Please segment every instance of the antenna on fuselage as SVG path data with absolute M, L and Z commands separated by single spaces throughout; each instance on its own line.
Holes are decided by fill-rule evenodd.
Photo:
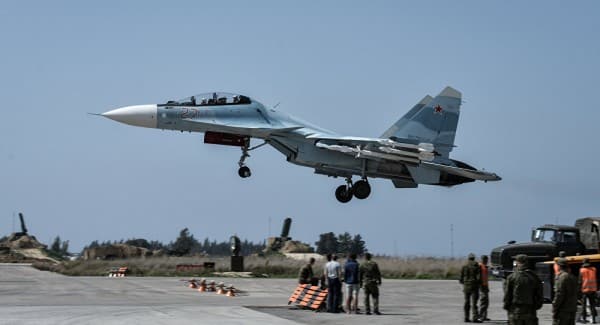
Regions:
M 275 109 L 280 105 L 280 102 L 279 102 L 272 107 Z

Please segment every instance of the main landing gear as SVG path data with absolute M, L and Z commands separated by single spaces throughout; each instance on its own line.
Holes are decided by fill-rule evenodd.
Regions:
M 359 199 L 366 199 L 370 195 L 371 191 L 371 187 L 366 178 L 360 180 L 353 184 L 350 177 L 346 179 L 346 185 L 341 185 L 336 189 L 335 194 L 337 200 L 342 203 L 346 203 L 350 201 L 353 196 Z
M 247 178 L 251 176 L 251 172 L 250 168 L 246 166 L 245 162 L 246 158 L 250 157 L 249 153 L 248 152 L 263 146 L 268 143 L 266 141 L 263 143 L 254 147 L 249 148 L 250 141 L 248 140 L 245 145 L 241 147 L 242 153 L 241 157 L 238 163 L 239 167 L 238 171 L 238 175 L 242 178 Z

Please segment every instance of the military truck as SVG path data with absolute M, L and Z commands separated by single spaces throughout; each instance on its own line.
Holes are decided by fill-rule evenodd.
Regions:
M 555 260 L 549 260 L 551 261 L 540 262 L 536 263 L 535 271 L 542 281 L 543 287 L 543 297 L 546 302 L 551 302 L 554 297 L 554 289 L 553 291 L 555 277 L 554 266 Z M 591 255 L 569 256 L 566 257 L 569 269 L 569 271 L 576 276 L 578 276 L 581 267 L 585 258 L 589 258 L 589 263 L 596 268 L 596 277 L 600 280 L 600 254 L 593 254 Z
M 528 261 L 533 269 L 536 263 L 551 260 L 556 257 L 560 251 L 565 251 L 568 256 L 594 254 L 599 252 L 599 245 L 600 237 L 599 233 L 600 223 L 600 218 L 594 217 L 577 219 L 574 226 L 547 224 L 533 229 L 531 235 L 531 242 L 522 243 L 518 243 L 511 241 L 506 245 L 494 248 L 491 253 L 491 272 L 494 276 L 505 278 L 513 271 L 514 257 L 519 254 L 524 254 L 529 257 Z

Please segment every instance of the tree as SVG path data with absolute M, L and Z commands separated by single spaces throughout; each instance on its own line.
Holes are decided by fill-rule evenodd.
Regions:
M 338 241 L 337 253 L 348 254 L 350 254 L 352 245 L 352 237 L 349 232 L 344 232 L 346 233 L 340 234 L 338 236 L 337 243 Z
M 65 241 L 63 241 L 61 245 L 60 252 L 61 255 L 65 256 L 69 255 L 68 249 L 69 247 L 69 241 L 67 240 Z
M 338 242 L 336 236 L 332 231 L 328 233 L 324 233 L 320 235 L 319 241 L 315 242 L 316 248 L 316 252 L 319 254 L 324 254 L 337 253 L 338 249 Z
M 65 256 L 69 254 L 68 252 L 69 242 L 68 240 L 64 241 L 61 241 L 60 237 L 56 236 L 51 245 L 49 251 L 53 253 L 61 256 Z
M 367 252 L 366 245 L 364 240 L 362 240 L 362 236 L 360 234 L 356 234 L 353 238 L 348 252 L 353 253 L 358 255 L 362 255 Z
M 125 241 L 125 244 L 133 246 L 145 248 L 149 249 L 150 248 L 150 244 L 149 243 L 146 239 L 139 238 L 135 238 L 133 239 L 127 239 L 129 240 Z
M 200 245 L 198 241 L 190 234 L 188 228 L 183 228 L 180 232 L 179 236 L 174 243 L 171 244 L 171 250 L 173 255 L 180 256 L 188 255 L 196 248 Z
M 61 245 L 60 237 L 58 236 L 56 236 L 56 237 L 51 245 L 50 251 L 51 251 L 57 254 L 60 254 L 61 250 L 60 244 Z

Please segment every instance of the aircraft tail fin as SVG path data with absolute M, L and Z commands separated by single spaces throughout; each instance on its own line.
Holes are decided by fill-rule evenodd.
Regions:
M 388 138 L 398 141 L 405 139 L 413 141 L 431 143 L 433 144 L 437 153 L 444 157 L 448 157 L 454 145 L 454 141 L 459 117 L 461 101 L 462 96 L 460 92 L 450 87 L 446 87 L 441 93 L 434 98 L 430 96 L 426 96 L 382 135 L 383 138 Z

